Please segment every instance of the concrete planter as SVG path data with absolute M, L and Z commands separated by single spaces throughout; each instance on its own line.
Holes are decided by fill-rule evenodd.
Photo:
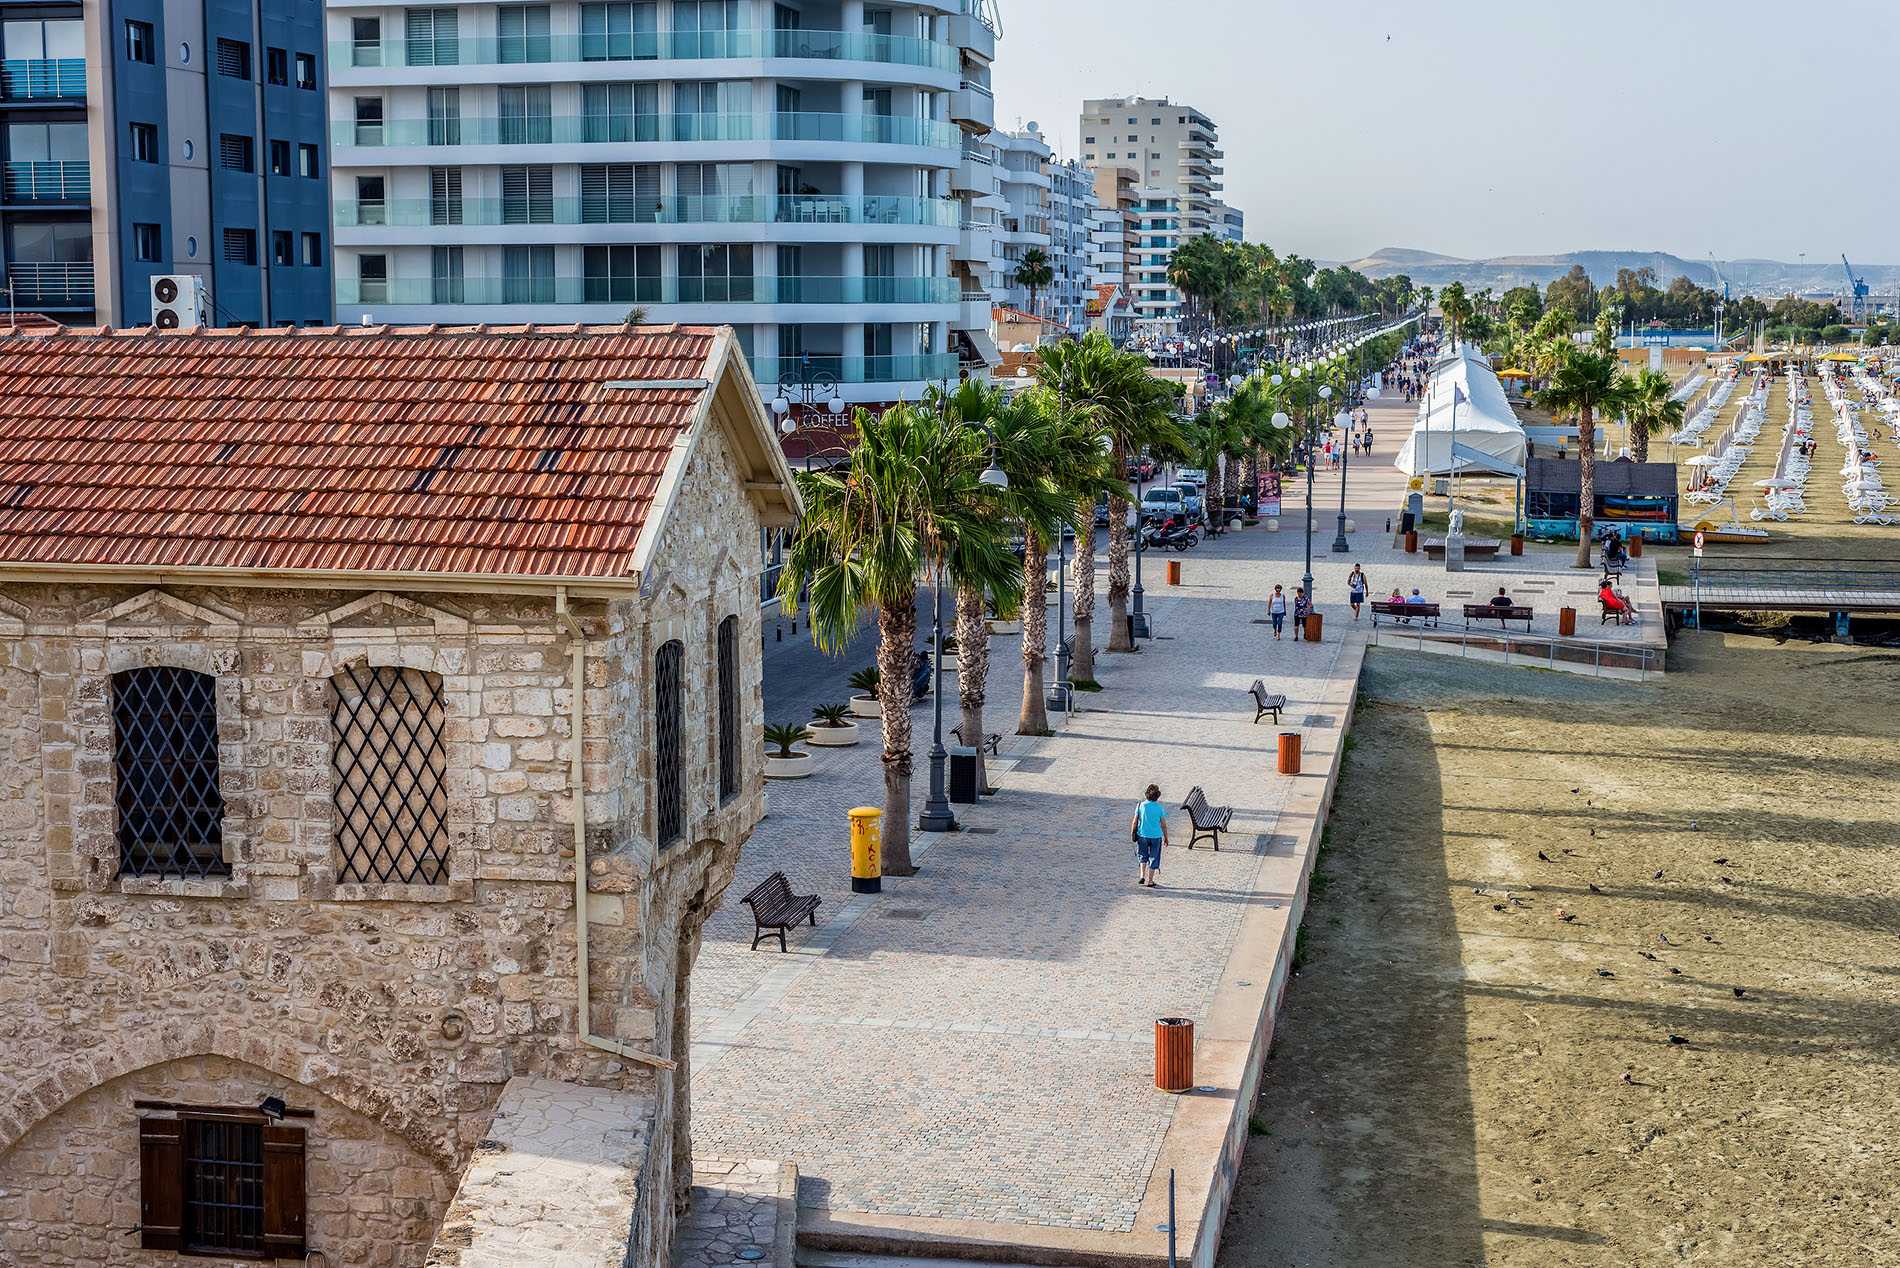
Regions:
M 987 622 L 988 632 L 992 635 L 1004 635 L 1019 634 L 1022 628 L 1020 620 L 1004 620 L 992 619 Z
M 1269 518 L 1264 521 L 1264 526 L 1268 532 L 1278 532 L 1280 527 L 1278 518 Z
M 820 722 L 816 722 L 807 727 L 810 733 L 806 743 L 814 747 L 846 747 L 858 744 L 860 737 L 860 727 L 854 723 L 846 723 L 835 726 Z
M 813 757 L 808 753 L 796 753 L 790 757 L 767 756 L 765 760 L 765 774 L 767 778 L 792 779 L 809 777 L 813 768 Z
M 854 716 L 862 718 L 882 718 L 881 703 L 878 697 L 870 695 L 853 695 L 848 702 L 849 709 Z

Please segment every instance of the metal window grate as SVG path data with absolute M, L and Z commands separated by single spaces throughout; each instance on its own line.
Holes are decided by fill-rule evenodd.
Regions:
M 684 649 L 682 642 L 672 640 L 661 647 L 656 657 L 655 676 L 657 812 L 656 834 L 658 843 L 663 847 L 679 838 L 683 831 L 683 799 L 681 761 L 681 739 L 683 704 L 682 666 Z
M 263 1248 L 264 1189 L 263 1125 L 187 1119 L 186 1126 L 183 1242 L 187 1251 L 197 1253 L 235 1252 L 254 1255 Z
M 174 666 L 127 670 L 113 676 L 115 799 L 118 815 L 121 875 L 202 877 L 229 871 L 222 855 L 221 820 L 224 807 L 219 789 L 215 682 L 212 677 Z
M 722 803 L 739 793 L 739 692 L 737 658 L 737 617 L 730 615 L 722 620 L 718 630 L 719 787 Z
M 412 669 L 355 666 L 333 677 L 333 765 L 337 778 L 334 803 L 339 813 L 340 881 L 351 883 L 443 883 L 447 878 L 448 847 L 446 761 L 442 736 L 444 713 L 440 676 Z

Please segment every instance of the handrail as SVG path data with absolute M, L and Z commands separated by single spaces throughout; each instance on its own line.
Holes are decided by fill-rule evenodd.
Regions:
M 1604 669 L 1635 669 L 1643 682 L 1660 654 L 1652 648 L 1593 640 L 1567 639 L 1534 634 L 1420 626 L 1400 633 L 1392 621 L 1381 623 L 1376 613 L 1372 622 L 1372 646 L 1383 646 L 1386 632 L 1393 633 L 1395 645 L 1412 635 L 1419 650 L 1424 650 L 1426 643 L 1459 645 L 1461 658 L 1468 658 L 1475 640 L 1479 651 L 1498 649 L 1505 664 L 1510 664 L 1514 644 L 1541 646 L 1545 653 L 1542 657 L 1519 654 L 1519 663 L 1534 663 L 1541 660 L 1545 667 L 1553 670 L 1584 663 L 1592 664 L 1595 676 L 1602 676 Z

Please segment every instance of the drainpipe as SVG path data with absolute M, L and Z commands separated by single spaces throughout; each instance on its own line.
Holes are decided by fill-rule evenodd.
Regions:
M 666 1070 L 677 1070 L 677 1063 L 654 1054 L 631 1048 L 614 1039 L 592 1033 L 589 1002 L 588 867 L 585 818 L 583 748 L 585 636 L 568 607 L 566 586 L 555 589 L 556 615 L 569 635 L 572 664 L 571 676 L 572 708 L 570 778 L 571 810 L 574 838 L 575 892 L 577 939 L 578 1032 L 581 1043 L 630 1060 Z

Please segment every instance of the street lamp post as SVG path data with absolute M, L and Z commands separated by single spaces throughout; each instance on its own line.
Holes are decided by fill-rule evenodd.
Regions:
M 1333 392 L 1330 385 L 1321 385 L 1318 390 L 1316 402 L 1308 409 L 1307 444 L 1306 518 L 1305 527 L 1305 570 L 1303 578 L 1304 592 L 1311 611 L 1315 597 L 1313 576 L 1311 571 L 1314 479 L 1313 465 L 1314 445 L 1312 426 L 1317 417 L 1331 399 Z
M 778 418 L 781 433 L 788 437 L 800 429 L 811 410 L 822 401 L 826 411 L 834 421 L 844 412 L 845 404 L 838 392 L 838 379 L 828 372 L 812 370 L 810 354 L 805 354 L 800 360 L 797 373 L 788 372 L 780 378 L 777 387 L 777 395 L 770 404 L 773 412 Z M 808 475 L 812 470 L 812 441 L 809 433 L 806 438 L 805 468 Z
M 1142 507 L 1142 486 L 1144 481 L 1142 456 L 1138 453 L 1135 457 L 1136 475 L 1136 489 L 1134 538 L 1134 578 L 1132 594 L 1131 629 L 1131 639 L 1150 637 L 1147 617 L 1144 608 L 1144 590 L 1142 582 L 1142 565 L 1144 530 Z
M 942 738 L 942 707 L 943 631 L 941 606 L 943 569 L 939 564 L 933 583 L 933 741 L 929 754 L 929 795 L 918 821 L 918 829 L 929 832 L 953 831 L 958 825 L 947 797 L 945 766 L 948 754 Z M 1007 476 L 997 463 L 992 449 L 990 466 L 979 477 L 981 483 L 992 488 L 1008 488 Z M 980 428 L 995 442 L 995 433 L 988 425 L 974 420 L 960 420 L 956 426 Z M 940 416 L 947 426 L 947 416 Z

